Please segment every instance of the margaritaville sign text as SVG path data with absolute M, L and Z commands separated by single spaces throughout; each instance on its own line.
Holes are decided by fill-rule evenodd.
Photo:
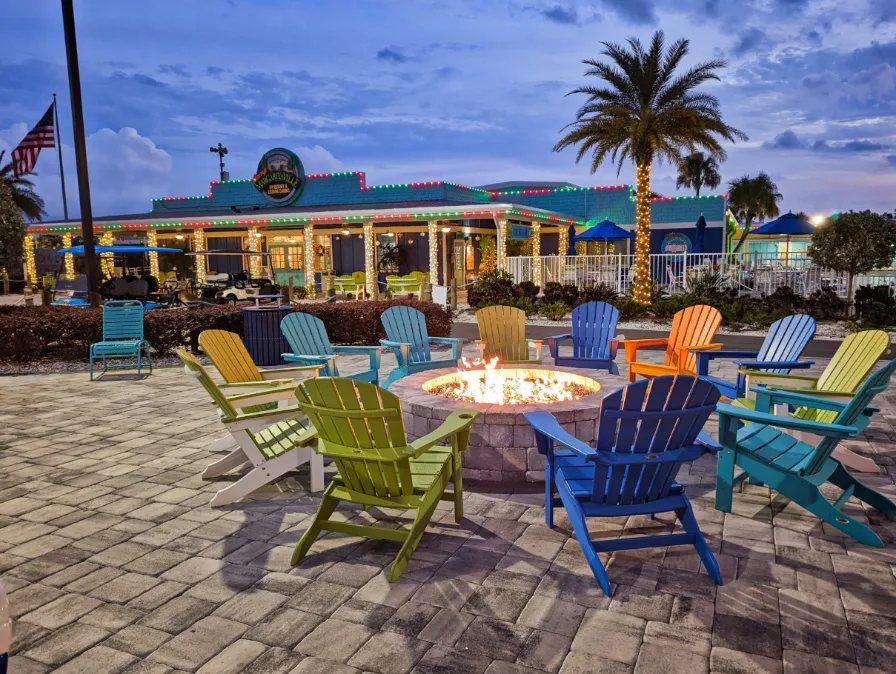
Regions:
M 290 151 L 283 148 L 276 148 L 265 153 L 259 162 L 257 172 L 253 178 L 253 182 L 257 190 L 263 194 L 267 199 L 280 205 L 286 205 L 295 201 L 300 195 L 304 188 L 306 179 L 303 165 L 297 155 Z

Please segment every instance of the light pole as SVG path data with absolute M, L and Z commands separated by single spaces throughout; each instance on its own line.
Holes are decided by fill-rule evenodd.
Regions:
M 223 159 L 224 155 L 228 154 L 228 149 L 219 142 L 217 147 L 210 147 L 209 150 L 211 153 L 215 153 L 219 155 L 219 166 L 220 178 L 221 182 L 225 181 L 226 177 L 225 178 L 226 173 L 224 169 L 225 165 Z

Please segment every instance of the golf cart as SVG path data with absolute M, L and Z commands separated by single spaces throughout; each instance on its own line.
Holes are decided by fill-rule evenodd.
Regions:
M 199 285 L 199 294 L 202 301 L 224 304 L 235 304 L 239 302 L 255 300 L 259 298 L 279 295 L 280 287 L 272 281 L 272 275 L 269 269 L 263 269 L 261 277 L 253 278 L 248 271 L 243 271 L 233 274 L 229 273 L 207 274 L 204 284 Z M 241 251 L 217 249 L 186 253 L 191 256 L 247 256 L 264 257 L 266 253 L 251 251 Z

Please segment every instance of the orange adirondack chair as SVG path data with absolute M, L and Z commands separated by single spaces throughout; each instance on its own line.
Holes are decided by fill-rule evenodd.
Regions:
M 633 382 L 638 374 L 649 379 L 657 376 L 681 374 L 696 375 L 696 356 L 690 351 L 703 350 L 719 350 L 724 345 L 711 343 L 722 320 L 720 312 L 715 308 L 705 305 L 697 305 L 681 310 L 675 314 L 668 338 L 656 339 L 622 340 L 629 367 L 629 381 Z M 664 364 L 659 364 L 637 361 L 637 350 L 642 347 L 666 345 Z

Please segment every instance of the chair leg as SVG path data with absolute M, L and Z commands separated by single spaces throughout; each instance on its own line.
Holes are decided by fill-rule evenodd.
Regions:
M 455 522 L 460 523 L 464 517 L 463 494 L 462 461 L 460 452 L 455 449 L 453 460 L 453 473 L 452 478 L 454 497 Z
M 553 528 L 554 524 L 553 509 L 553 500 L 555 491 L 554 486 L 554 472 L 553 457 L 549 455 L 545 457 L 545 521 L 548 528 Z
M 231 435 L 227 434 L 211 442 L 208 448 L 209 451 L 214 452 L 218 452 L 226 450 L 238 445 Z
M 310 470 L 310 490 L 315 493 L 324 490 L 324 473 L 323 456 L 315 452 L 309 448 L 312 453 L 309 460 Z
M 734 450 L 724 448 L 718 455 L 716 489 L 715 508 L 723 512 L 731 512 L 733 493 L 735 463 L 734 459 L 735 455 Z
M 618 376 L 620 375 L 618 367 L 614 361 L 611 361 L 610 364 L 609 370 L 610 374 L 612 374 Z
M 844 447 L 836 447 L 832 453 L 832 457 L 836 459 L 849 468 L 863 472 L 880 473 L 880 468 L 873 459 L 861 456 L 851 450 Z
M 244 465 L 249 461 L 242 449 L 239 448 L 232 451 L 224 457 L 208 465 L 201 475 L 202 479 L 210 479 L 218 477 Z
M 394 382 L 408 375 L 404 368 L 400 367 L 396 367 L 391 371 L 389 376 L 386 381 L 382 386 L 383 389 L 388 389 Z
M 407 538 L 396 556 L 390 571 L 389 581 L 393 582 L 398 579 L 405 569 L 425 530 L 439 501 L 440 492 L 436 489 L 427 494 L 428 501 L 424 500 L 418 509 Z
M 722 585 L 723 582 L 720 569 L 716 559 L 712 551 L 707 544 L 704 538 L 694 515 L 689 500 L 686 507 L 676 510 L 675 513 L 681 522 L 684 529 L 687 533 L 694 536 L 694 546 L 706 569 L 709 575 L 717 585 Z
M 853 496 L 873 507 L 884 514 L 892 515 L 896 515 L 896 504 L 878 492 L 870 488 L 851 475 L 841 464 L 829 478 L 830 482 L 844 490 L 852 486 L 854 487 Z
M 591 540 L 580 505 L 565 482 L 561 480 L 557 482 L 557 490 L 563 503 L 577 539 L 582 549 L 588 563 L 598 583 L 607 596 L 612 597 L 612 587 L 605 568 L 598 555 Z
M 319 535 L 321 531 L 321 523 L 326 522 L 335 510 L 341 500 L 331 495 L 336 486 L 336 482 L 331 482 L 323 494 L 320 505 L 316 514 L 310 525 L 297 544 L 292 556 L 290 564 L 295 567 L 306 555 L 311 546 Z

